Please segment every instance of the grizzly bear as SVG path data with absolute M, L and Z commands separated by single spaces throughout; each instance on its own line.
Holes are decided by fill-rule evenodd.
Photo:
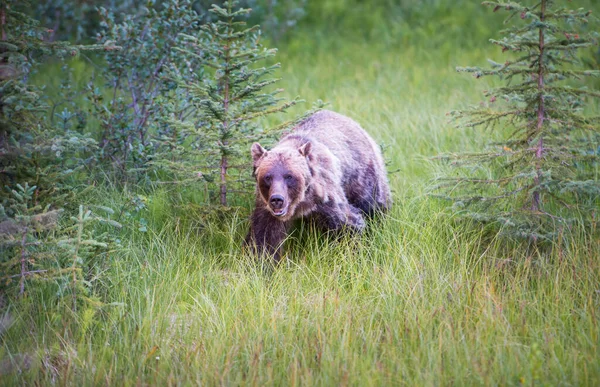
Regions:
M 293 220 L 306 217 L 314 218 L 324 229 L 334 231 L 347 229 L 359 232 L 365 228 L 364 216 L 387 210 L 391 204 L 391 196 L 384 163 L 379 147 L 369 135 L 352 119 L 329 110 L 322 110 L 302 121 L 272 149 L 268 151 L 256 142 L 251 147 L 256 184 L 256 206 L 251 218 L 251 226 L 245 242 L 255 253 L 272 256 L 277 261 L 281 258 L 280 250 Z

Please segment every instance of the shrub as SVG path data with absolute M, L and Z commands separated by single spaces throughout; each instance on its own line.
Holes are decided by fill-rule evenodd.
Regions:
M 102 71 L 103 89 L 90 84 L 89 89 L 89 96 L 94 108 L 94 115 L 100 122 L 100 157 L 114 167 L 120 180 L 127 181 L 131 172 L 137 179 L 140 174 L 134 174 L 144 168 L 154 152 L 152 137 L 157 133 L 159 118 L 165 114 L 166 98 L 169 98 L 169 85 L 163 76 L 164 66 L 168 63 L 175 63 L 181 67 L 194 68 L 197 61 L 193 59 L 185 61 L 173 50 L 179 43 L 179 33 L 192 33 L 198 26 L 199 16 L 194 12 L 191 0 L 171 0 L 163 3 L 157 10 L 151 2 L 137 15 L 128 15 L 122 23 L 115 22 L 115 14 L 105 9 L 101 9 L 102 21 L 102 30 L 97 37 L 99 44 L 118 44 L 123 50 L 106 52 L 104 60 L 106 64 Z M 184 71 L 181 77 L 187 81 L 195 79 L 192 71 Z M 181 103 L 185 104 L 185 100 L 179 100 L 174 104 Z

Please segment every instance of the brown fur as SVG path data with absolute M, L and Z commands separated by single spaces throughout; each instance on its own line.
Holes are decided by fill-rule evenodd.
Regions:
M 254 162 L 254 173 L 257 182 L 256 197 L 256 207 L 251 218 L 251 226 L 246 241 L 258 254 L 269 254 L 279 259 L 281 245 L 293 220 L 309 216 L 317 219 L 323 227 L 329 230 L 338 230 L 346 228 L 360 232 L 365 226 L 363 214 L 371 215 L 376 212 L 387 210 L 392 203 L 384 164 L 379 147 L 357 123 L 349 118 L 331 111 L 324 110 L 316 113 L 298 125 L 271 150 L 267 151 L 256 142 L 251 148 Z

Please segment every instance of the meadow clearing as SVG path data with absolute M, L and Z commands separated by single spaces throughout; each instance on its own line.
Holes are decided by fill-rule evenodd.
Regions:
M 308 227 L 299 226 L 288 243 L 286 257 L 276 269 L 263 267 L 241 252 L 241 242 L 247 230 L 251 200 L 224 221 L 200 222 L 199 192 L 167 185 L 145 193 L 146 207 L 141 213 L 148 222 L 147 232 L 124 228 L 119 234 L 120 246 L 109 255 L 109 261 L 99 263 L 95 286 L 105 305 L 76 310 L 54 305 L 52 295 L 41 286 L 27 301 L 7 308 L 0 322 L 6 327 L 0 337 L 0 384 L 125 385 L 599 385 L 600 381 L 600 241 L 593 234 L 572 235 L 569 241 L 540 252 L 502 240 L 455 220 L 442 201 L 428 195 L 432 182 L 446 167 L 434 159 L 438 154 L 474 150 L 495 133 L 453 128 L 446 112 L 479 103 L 491 82 L 456 73 L 458 65 L 485 65 L 486 58 L 502 59 L 501 50 L 487 42 L 501 30 L 503 17 L 473 1 L 426 1 L 406 7 L 405 13 L 386 13 L 385 1 L 375 7 L 360 3 L 345 11 L 336 1 L 310 6 L 307 20 L 278 43 L 281 83 L 287 96 L 330 102 L 329 108 L 355 119 L 384 147 L 395 204 L 389 215 L 371 224 L 366 234 L 337 241 L 321 237 Z M 124 188 L 103 184 L 87 194 L 86 200 L 118 209 L 125 200 Z M 79 61 L 77 76 L 84 78 L 89 66 Z M 600 11 L 592 0 L 580 4 Z M 291 115 L 308 108 L 298 105 Z M 58 68 L 47 72 L 58 78 Z M 600 111 L 594 104 L 589 113 Z

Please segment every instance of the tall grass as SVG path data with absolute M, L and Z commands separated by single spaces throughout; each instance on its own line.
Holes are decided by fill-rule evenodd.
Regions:
M 287 257 L 276 269 L 245 256 L 239 247 L 248 223 L 243 210 L 223 222 L 197 225 L 195 217 L 173 205 L 195 195 L 173 189 L 151 193 L 145 216 L 151 222 L 148 233 L 124 230 L 120 247 L 105 264 L 95 287 L 108 304 L 72 312 L 68 305 L 60 305 L 46 289 L 33 290 L 28 303 L 8 306 L 0 320 L 0 371 L 2 384 L 95 384 L 350 385 L 535 384 L 554 385 L 598 385 L 600 381 L 599 311 L 600 303 L 600 241 L 586 234 L 565 236 L 569 240 L 543 253 L 512 245 L 446 216 L 443 205 L 425 194 L 437 168 L 430 158 L 439 153 L 475 148 L 484 134 L 452 129 L 444 113 L 480 101 L 482 91 L 490 85 L 454 74 L 455 65 L 479 64 L 500 52 L 484 44 L 489 23 L 472 23 L 478 27 L 440 39 L 435 24 L 444 14 L 417 27 L 390 25 L 385 40 L 357 35 L 344 36 L 313 28 L 302 29 L 279 49 L 285 87 L 290 96 L 300 95 L 309 101 L 319 98 L 331 102 L 331 108 L 358 120 L 386 149 L 395 203 L 390 215 L 372 224 L 365 236 L 336 240 L 324 238 L 305 225 L 298 226 L 287 243 Z M 118 208 L 124 201 L 122 193 L 112 187 L 98 187 L 94 197 Z M 343 25 L 330 31 L 345 32 Z M 405 39 L 410 33 L 421 38 Z

